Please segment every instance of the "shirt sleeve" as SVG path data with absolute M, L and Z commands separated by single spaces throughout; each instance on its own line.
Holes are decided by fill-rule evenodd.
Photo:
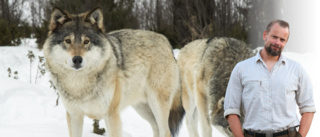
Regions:
M 299 87 L 296 93 L 296 100 L 297 104 L 299 107 L 300 113 L 301 115 L 306 112 L 316 112 L 316 109 L 313 97 L 313 90 L 310 78 L 309 77 L 305 70 L 304 70 L 301 65 L 299 83 Z
M 240 67 L 239 62 L 234 68 L 231 74 L 230 79 L 228 83 L 227 89 L 225 97 L 224 106 L 224 117 L 226 117 L 231 114 L 235 114 L 239 116 L 241 116 L 240 109 L 241 105 L 242 91 L 243 90 L 241 82 L 240 71 Z

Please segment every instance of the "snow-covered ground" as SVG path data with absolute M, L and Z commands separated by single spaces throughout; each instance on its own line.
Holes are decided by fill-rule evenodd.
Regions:
M 38 56 L 43 56 L 42 52 L 36 49 L 35 40 L 25 40 L 21 46 L 17 47 L 0 47 L 0 137 L 68 137 L 68 133 L 67 124 L 65 116 L 65 110 L 61 101 L 57 107 L 56 104 L 57 95 L 53 88 L 50 88 L 49 77 L 48 73 L 34 81 L 37 73 L 38 60 Z M 150 125 L 143 119 L 130 107 L 121 112 L 121 117 L 123 124 L 123 137 L 151 137 L 153 134 Z M 320 83 L 319 63 L 320 56 L 315 54 L 307 54 L 287 53 L 283 53 L 288 57 L 298 61 L 303 65 L 311 77 L 314 87 L 314 98 L 317 99 L 319 97 Z M 89 118 L 85 118 L 83 136 L 86 137 L 102 137 L 92 133 L 93 126 L 92 128 L 93 121 Z M 316 128 L 320 126 L 319 117 L 319 113 L 316 113 L 313 122 L 313 124 L 309 132 L 309 137 L 317 137 L 316 132 Z M 30 61 L 27 56 L 29 50 L 33 51 L 36 57 L 31 67 L 31 84 L 30 81 Z M 188 134 L 184 119 L 180 132 L 179 137 L 188 137 Z M 224 136 L 215 129 L 212 130 L 214 137 L 222 137 Z M 18 71 L 18 80 L 14 79 L 13 71 Z M 9 78 L 7 69 L 10 67 L 12 72 L 12 77 Z M 316 101 L 317 108 L 319 108 L 320 104 L 319 100 L 314 100 Z M 174 52 L 177 56 L 180 50 L 174 50 Z M 104 127 L 103 121 L 101 121 L 99 125 Z

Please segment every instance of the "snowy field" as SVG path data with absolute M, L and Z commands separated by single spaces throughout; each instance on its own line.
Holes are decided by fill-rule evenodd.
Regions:
M 42 52 L 36 49 L 35 40 L 26 40 L 18 47 L 0 47 L 0 137 L 68 137 L 68 133 L 65 110 L 61 101 L 59 101 L 59 105 L 56 107 L 56 101 L 57 97 L 56 92 L 53 88 L 50 88 L 49 77 L 48 72 L 43 76 L 36 78 L 38 63 L 38 56 L 43 56 Z M 148 123 L 144 120 L 130 107 L 121 112 L 121 117 L 123 125 L 123 137 L 150 137 L 153 135 L 152 130 Z M 301 54 L 284 52 L 284 55 L 301 63 L 307 71 L 311 78 L 314 88 L 314 98 L 318 99 L 320 94 L 319 89 L 320 91 L 320 64 L 320 55 L 312 54 Z M 93 126 L 92 128 L 93 121 L 89 118 L 85 118 L 83 136 L 86 137 L 102 137 L 92 133 Z M 319 113 L 316 113 L 313 122 L 313 124 L 309 132 L 308 137 L 317 137 L 317 128 L 320 127 Z M 30 61 L 27 56 L 29 49 L 35 54 L 35 59 L 31 67 L 31 84 L 30 81 Z M 184 119 L 180 132 L 179 137 L 188 137 L 188 134 Z M 223 137 L 223 135 L 213 128 L 213 137 Z M 18 71 L 18 80 L 14 79 L 13 71 Z M 8 75 L 8 68 L 11 67 L 12 75 L 9 79 Z M 319 111 L 320 101 L 315 99 L 318 110 Z M 174 50 L 176 56 L 179 52 L 179 50 Z M 100 126 L 104 127 L 102 120 Z

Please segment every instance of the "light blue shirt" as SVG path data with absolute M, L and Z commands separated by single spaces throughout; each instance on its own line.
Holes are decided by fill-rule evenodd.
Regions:
M 239 63 L 235 67 L 232 72 L 227 89 L 224 104 L 224 116 L 235 114 L 241 116 L 241 112 L 242 110 L 245 117 L 242 127 L 247 130 L 259 132 L 279 132 L 298 125 L 300 123 L 296 113 L 296 109 L 298 105 L 301 114 L 305 112 L 315 112 L 316 110 L 313 98 L 313 92 L 311 82 L 307 74 L 300 64 L 281 55 L 279 59 L 270 72 L 258 52 L 257 55 Z

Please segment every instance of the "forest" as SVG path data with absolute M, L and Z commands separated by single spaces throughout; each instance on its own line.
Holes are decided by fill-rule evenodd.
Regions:
M 264 17 L 262 12 L 258 12 L 251 10 L 266 3 L 267 2 L 260 0 L 255 1 L 247 0 L 72 0 L 68 1 L 64 0 L 0 0 L 0 46 L 15 46 L 20 44 L 22 38 L 33 38 L 37 39 L 38 48 L 41 49 L 48 32 L 48 24 L 52 10 L 55 7 L 66 10 L 72 14 L 76 14 L 85 12 L 98 6 L 102 8 L 104 16 L 104 24 L 107 32 L 125 28 L 151 30 L 165 35 L 169 40 L 173 48 L 181 48 L 186 44 L 196 39 L 218 37 L 233 37 L 248 43 L 248 31 L 253 28 L 249 21 L 255 20 L 260 23 Z

